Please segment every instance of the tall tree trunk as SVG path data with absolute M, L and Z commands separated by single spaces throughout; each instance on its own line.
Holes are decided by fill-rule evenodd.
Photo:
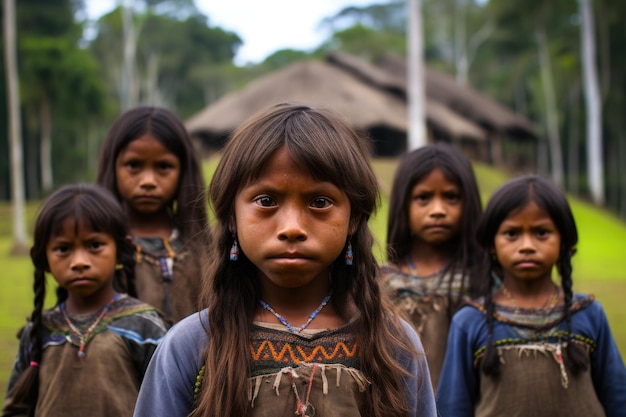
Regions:
M 603 205 L 605 201 L 604 180 L 602 167 L 603 163 L 602 125 L 601 114 L 602 110 L 595 57 L 595 37 L 593 15 L 591 4 L 591 0 L 580 0 L 580 12 L 582 17 L 581 32 L 581 44 L 582 48 L 581 55 L 583 67 L 583 78 L 586 103 L 588 174 L 588 179 L 592 200 L 598 205 Z
M 563 158 L 559 132 L 558 111 L 555 98 L 555 89 L 553 80 L 547 40 L 544 29 L 537 29 L 535 34 L 538 46 L 541 78 L 544 92 L 545 106 L 548 138 L 550 151 L 551 173 L 552 180 L 559 186 L 564 186 L 563 175 Z
M 120 94 L 122 111 L 135 106 L 137 102 L 136 97 L 137 86 L 135 84 L 135 67 L 136 45 L 136 34 L 133 20 L 132 1 L 126 0 L 123 5 L 122 11 L 123 27 L 123 54 L 122 87 Z
M 159 70 L 159 56 L 156 52 L 151 52 L 148 58 L 146 69 L 145 83 L 144 84 L 145 102 L 150 105 L 157 106 L 161 105 L 158 82 Z
M 454 60 L 456 75 L 456 81 L 466 86 L 469 82 L 469 70 L 471 66 L 478 48 L 489 38 L 494 29 L 493 25 L 487 20 L 478 30 L 468 37 L 467 22 L 468 10 L 470 6 L 467 0 L 455 0 L 454 11 Z
M 8 92 L 7 97 L 8 101 L 7 106 L 9 115 L 9 138 L 11 157 L 11 188 L 13 215 L 13 245 L 10 253 L 17 254 L 28 254 L 27 239 L 24 214 L 25 208 L 23 162 L 23 155 L 21 131 L 20 125 L 21 121 L 19 83 L 17 64 L 16 41 L 15 12 L 15 0 L 4 0 L 4 28 L 5 50 L 6 80 Z
M 570 116 L 569 119 L 569 127 L 568 164 L 568 172 L 567 177 L 568 181 L 568 191 L 575 196 L 579 195 L 580 189 L 579 185 L 580 167 L 579 161 L 580 157 L 579 152 L 579 142 L 580 138 L 579 133 L 580 122 L 579 118 L 580 114 L 579 110 L 580 106 L 579 100 L 580 90 L 577 84 L 570 90 L 569 97 Z
M 465 0 L 455 0 L 454 17 L 455 22 L 454 27 L 454 50 L 456 73 L 456 80 L 461 84 L 466 85 L 468 80 L 468 61 L 466 43 L 466 12 L 467 4 Z
M 47 93 L 43 91 L 40 107 L 40 119 L 41 133 L 40 156 L 41 178 L 41 182 L 44 195 L 53 189 L 53 174 L 51 152 L 51 142 L 52 122 L 50 101 Z
M 407 4 L 408 8 L 408 38 L 407 42 L 408 48 L 408 63 L 407 67 L 408 91 L 408 150 L 413 150 L 426 145 L 425 111 L 424 73 L 423 54 L 422 2 L 422 0 L 408 0 Z

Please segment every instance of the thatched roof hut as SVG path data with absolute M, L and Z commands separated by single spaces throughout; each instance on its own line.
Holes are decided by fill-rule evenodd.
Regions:
M 488 96 L 466 85 L 459 84 L 452 76 L 440 71 L 425 67 L 426 96 L 441 103 L 450 109 L 474 121 L 488 132 L 489 154 L 488 161 L 496 165 L 502 165 L 507 164 L 514 167 L 527 169 L 534 166 L 539 147 L 539 143 L 542 139 L 539 127 L 523 116 L 517 114 Z M 396 77 L 399 83 L 403 84 L 406 92 L 406 75 L 407 67 L 406 58 L 387 53 L 377 65 Z
M 376 155 L 398 155 L 406 150 L 407 117 L 405 100 L 396 94 L 365 82 L 344 69 L 331 63 L 311 60 L 304 60 L 256 80 L 240 91 L 230 93 L 187 120 L 186 126 L 192 136 L 196 137 L 208 147 L 219 148 L 230 132 L 250 116 L 271 105 L 286 101 L 299 102 L 315 106 L 327 107 L 342 114 L 357 129 L 367 132 L 374 142 Z M 479 141 L 486 139 L 484 130 L 440 105 L 435 103 L 428 108 L 429 125 L 433 134 Z
M 469 86 L 458 83 L 455 78 L 443 72 L 425 66 L 424 70 L 426 94 L 428 98 L 443 104 L 460 114 L 478 123 L 482 126 L 491 131 L 505 132 L 515 138 L 524 138 L 537 139 L 537 127 L 526 118 L 515 113 L 488 96 L 475 90 Z M 407 79 L 407 64 L 405 58 L 394 54 L 386 54 L 377 65 L 388 74 L 393 76 L 395 81 L 394 88 L 406 91 Z M 352 58 L 339 55 L 334 58 L 347 60 Z
M 205 144 L 219 146 L 221 141 L 235 128 L 252 115 L 274 104 L 282 102 L 299 102 L 309 105 L 329 108 L 343 115 L 356 128 L 363 131 L 384 130 L 391 136 L 397 136 L 406 130 L 405 104 L 395 96 L 362 83 L 343 71 L 326 63 L 312 60 L 308 60 L 295 63 L 283 69 L 257 79 L 242 90 L 230 93 L 192 117 L 185 123 L 192 136 L 200 137 Z

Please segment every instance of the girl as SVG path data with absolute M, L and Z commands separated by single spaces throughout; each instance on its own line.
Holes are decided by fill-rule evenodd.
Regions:
M 486 294 L 482 302 L 474 302 L 458 311 L 452 320 L 447 351 L 438 391 L 438 405 L 443 416 L 626 416 L 626 369 L 613 338 L 602 307 L 592 296 L 572 293 L 572 259 L 577 241 L 577 228 L 566 197 L 554 184 L 540 177 L 531 175 L 516 178 L 504 184 L 491 197 L 478 230 L 481 245 L 492 254 L 492 267 L 503 271 L 503 282 L 500 288 Z M 556 267 L 561 279 L 560 286 L 552 280 L 552 271 Z
M 388 262 L 382 269 L 384 284 L 398 307 L 407 314 L 418 333 L 426 351 L 433 388 L 437 385 L 445 351 L 450 320 L 465 295 L 478 290 L 479 286 L 475 279 L 479 276 L 478 269 L 484 266 L 484 256 L 475 239 L 475 229 L 482 211 L 479 191 L 472 167 L 468 159 L 457 149 L 443 142 L 422 147 L 405 155 L 400 162 L 394 180 L 390 202 L 387 242 L 387 254 Z
M 135 416 L 315 416 L 432 416 L 436 415 L 428 370 L 419 340 L 408 324 L 399 320 L 386 302 L 377 283 L 377 265 L 372 252 L 373 238 L 367 223 L 377 204 L 377 185 L 363 142 L 344 121 L 325 111 L 301 105 L 280 104 L 250 120 L 234 132 L 225 149 L 210 186 L 210 197 L 216 216 L 207 286 L 202 294 L 208 308 L 174 326 L 153 358 L 138 400 Z
M 201 275 L 201 255 L 204 250 L 207 219 L 204 198 L 204 184 L 199 165 L 195 158 L 192 143 L 185 128 L 176 115 L 166 109 L 151 107 L 138 107 L 125 112 L 113 123 L 104 142 L 97 175 L 97 183 L 112 191 L 122 203 L 129 219 L 133 240 L 137 249 L 136 283 L 138 298 L 160 309 L 170 322 L 175 322 L 198 310 L 198 297 Z
M 20 345 L 10 378 L 3 416 L 24 415 L 35 416 L 131 416 L 143 375 L 156 345 L 167 329 L 154 308 L 120 292 L 133 293 L 134 248 L 127 239 L 128 228 L 123 211 L 113 196 L 101 187 L 86 185 L 70 185 L 61 188 L 50 196 L 43 206 L 36 221 L 31 256 L 35 269 L 34 275 L 35 307 L 28 323 L 21 333 Z M 43 312 L 46 288 L 46 272 L 50 272 L 58 285 L 56 307 Z

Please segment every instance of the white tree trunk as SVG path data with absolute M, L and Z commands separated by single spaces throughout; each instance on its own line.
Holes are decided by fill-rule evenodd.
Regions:
M 407 72 L 408 88 L 408 151 L 413 150 L 426 145 L 425 112 L 424 64 L 423 63 L 423 39 L 422 16 L 422 4 L 421 0 L 408 0 L 407 4 L 408 8 L 408 28 L 407 32 L 408 58 Z
M 465 0 L 455 0 L 454 17 L 455 22 L 454 29 L 454 52 L 455 56 L 456 78 L 458 83 L 465 85 L 467 84 L 468 76 L 468 61 L 466 43 L 466 8 L 467 6 Z
M 582 49 L 581 53 L 583 68 L 583 78 L 586 106 L 587 134 L 588 181 L 592 200 L 598 205 L 603 205 L 605 201 L 603 169 L 603 149 L 601 127 L 602 123 L 600 94 L 597 71 L 595 61 L 595 37 L 593 15 L 591 4 L 591 0 L 580 0 L 580 12 L 582 17 L 581 32 L 581 41 Z
M 545 33 L 542 29 L 537 29 L 536 36 L 539 53 L 540 69 L 542 84 L 544 92 L 547 129 L 549 146 L 550 150 L 551 174 L 552 179 L 558 186 L 563 187 L 564 183 L 563 174 L 563 158 L 559 132 L 558 111 L 555 98 L 555 91 L 548 48 L 548 44 Z
M 4 22 L 5 56 L 8 109 L 9 141 L 11 156 L 10 160 L 12 205 L 13 211 L 13 242 L 12 253 L 27 253 L 27 239 L 25 223 L 25 203 L 21 125 L 19 81 L 17 67 L 15 12 L 15 5 L 14 0 L 4 0 Z
M 52 190 L 53 186 L 53 176 L 51 152 L 51 138 L 52 122 L 50 102 L 48 95 L 44 92 L 40 106 L 40 123 L 41 129 L 40 160 L 41 174 L 42 188 L 45 194 Z
M 571 114 L 570 118 L 569 129 L 568 147 L 569 151 L 568 164 L 568 191 L 575 196 L 578 196 L 580 192 L 579 181 L 580 170 L 579 163 L 580 156 L 579 153 L 579 137 L 580 115 L 578 110 L 580 105 L 579 98 L 580 90 L 577 86 L 573 86 L 569 94 L 569 105 Z
M 137 88 L 135 81 L 135 67 L 136 45 L 136 34 L 133 19 L 132 0 L 125 0 L 123 6 L 123 64 L 121 89 L 120 94 L 120 98 L 122 110 L 126 110 L 133 107 L 137 104 L 136 94 Z

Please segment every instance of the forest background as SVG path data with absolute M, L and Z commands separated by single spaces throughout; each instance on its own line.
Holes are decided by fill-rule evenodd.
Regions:
M 86 20 L 85 0 L 3 0 L 15 3 L 16 56 L 19 79 L 24 184 L 29 235 L 36 206 L 51 191 L 64 183 L 93 180 L 100 144 L 109 125 L 120 112 L 140 103 L 169 107 L 185 120 L 229 92 L 242 88 L 250 81 L 302 59 L 322 59 L 327 52 L 339 50 L 373 61 L 389 50 L 406 56 L 407 8 L 406 1 L 384 1 L 365 7 L 348 7 L 319 23 L 329 32 L 328 39 L 313 50 L 278 50 L 259 63 L 237 66 L 233 60 L 242 41 L 237 34 L 211 24 L 210 16 L 200 13 L 192 0 L 132 0 L 132 8 L 119 7 L 95 21 Z M 421 0 L 425 64 L 453 75 L 459 81 L 487 94 L 539 125 L 540 144 L 535 165 L 540 173 L 562 179 L 562 185 L 576 202 L 575 213 L 584 231 L 581 246 L 582 285 L 578 289 L 596 292 L 609 311 L 611 324 L 623 326 L 624 313 L 618 295 L 626 293 L 623 254 L 626 212 L 626 59 L 623 48 L 626 43 L 626 2 L 607 0 L 526 0 Z M 20 276 L 6 276 L 4 280 L 28 280 L 23 268 L 11 269 L 12 262 L 27 262 L 26 258 L 17 259 L 5 256 L 11 250 L 10 233 L 11 166 L 10 162 L 8 94 L 6 66 L 0 67 L 0 198 L 0 232 L 0 264 L 5 272 L 15 271 Z M 585 65 L 593 65 L 597 72 L 600 106 L 600 148 L 603 203 L 591 204 L 587 99 L 585 91 Z M 15 316 L 4 313 L 13 303 L 30 301 L 29 284 L 20 286 L 27 293 L 9 294 L 5 284 L 1 293 L 11 298 L 0 318 L 2 345 L 9 344 L 0 374 L 0 389 L 15 349 L 15 339 L 7 340 L 5 330 L 13 334 Z M 375 161 L 381 175 L 389 179 L 394 167 L 385 161 Z M 595 50 L 590 59 L 585 56 L 582 39 L 591 36 Z M 594 26 L 582 24 L 584 6 L 590 6 Z M 507 172 L 490 170 L 485 178 L 506 178 Z M 626 349 L 626 335 L 620 333 L 620 349 Z M 19 309 L 21 323 L 29 306 Z M 377 235 L 384 239 L 384 222 Z M 0 46 L 5 57 L 6 44 Z
M 25 197 L 32 200 L 41 198 L 62 183 L 92 180 L 101 141 L 110 123 L 122 111 L 139 103 L 166 106 L 185 120 L 233 90 L 239 89 L 254 79 L 305 58 L 321 58 L 329 51 L 342 50 L 373 62 L 388 50 L 406 56 L 407 8 L 406 1 L 385 1 L 365 7 L 348 7 L 319 23 L 330 36 L 315 50 L 278 50 L 260 63 L 238 66 L 232 61 L 242 42 L 237 34 L 212 25 L 210 18 L 197 9 L 193 0 L 131 0 L 117 3 L 130 4 L 132 9 L 120 6 L 96 21 L 86 20 L 85 0 L 21 0 L 16 2 L 15 30 L 20 93 L 21 124 Z M 530 0 L 522 2 L 503 0 L 421 0 L 425 64 L 456 76 L 457 80 L 487 94 L 537 124 L 540 140 L 535 165 L 541 173 L 549 175 L 575 196 L 591 198 L 589 177 L 595 170 L 587 156 L 599 150 L 602 198 L 593 200 L 626 220 L 626 54 L 621 50 L 626 42 L 626 2 L 603 0 Z M 6 67 L 0 66 L 0 200 L 11 199 L 9 138 L 3 134 L 8 131 Z M 592 144 L 588 128 L 595 120 L 589 111 L 585 65 L 590 65 L 597 77 L 600 139 Z M 582 25 L 584 6 L 589 6 L 593 24 Z M 591 39 L 591 55 L 584 55 L 583 38 Z

